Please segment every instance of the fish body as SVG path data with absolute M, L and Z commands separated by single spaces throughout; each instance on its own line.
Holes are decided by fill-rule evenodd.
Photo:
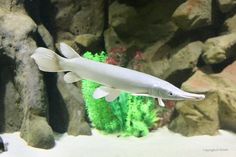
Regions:
M 61 53 L 68 58 L 64 58 L 58 55 L 54 52 L 48 49 L 44 48 L 37 48 L 32 56 L 31 56 L 35 61 L 38 65 L 40 70 L 48 72 L 57 72 L 70 71 L 64 76 L 64 80 L 68 83 L 72 83 L 84 79 L 90 80 L 98 83 L 102 85 L 96 89 L 93 95 L 94 98 L 97 99 L 104 97 L 108 102 L 115 100 L 119 95 L 121 91 L 125 91 L 134 95 L 147 96 L 158 98 L 159 104 L 163 106 L 164 104 L 162 99 L 175 100 L 201 100 L 206 97 L 202 94 L 197 94 L 186 92 L 176 87 L 168 82 L 148 74 L 125 68 L 109 64 L 97 62 L 84 58 L 80 56 L 72 48 L 65 44 L 61 42 L 60 47 Z
M 140 94 L 148 93 L 148 89 L 152 88 L 151 87 L 157 80 L 156 78 L 150 75 L 146 74 L 140 72 L 125 68 L 109 64 L 97 62 L 87 59 L 80 57 L 82 58 L 76 58 L 71 60 L 70 65 L 71 63 L 71 69 L 69 69 L 78 75 L 78 76 L 82 76 L 83 79 L 91 80 L 103 85 L 114 88 L 131 93 Z

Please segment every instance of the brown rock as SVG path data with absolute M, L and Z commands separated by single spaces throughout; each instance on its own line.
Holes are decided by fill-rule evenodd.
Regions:
M 231 11 L 232 9 L 236 7 L 236 0 L 218 0 L 219 4 L 220 10 L 224 13 Z
M 186 46 L 175 47 L 174 49 L 167 47 L 167 49 L 163 51 L 159 51 L 158 49 L 158 45 L 155 47 L 146 50 L 145 54 L 147 59 L 149 57 L 147 67 L 152 75 L 154 75 L 163 79 L 167 79 L 172 82 L 174 82 L 177 84 L 181 83 L 181 81 L 183 78 L 183 81 L 187 77 L 193 72 L 196 67 L 199 58 L 203 51 L 203 43 L 199 41 L 198 41 L 187 44 Z M 176 77 L 182 78 L 177 80 L 176 81 Z
M 212 22 L 212 11 L 211 13 L 212 7 L 212 0 L 187 0 L 187 1 L 179 6 L 175 11 L 172 17 L 173 19 L 173 20 L 177 26 L 184 30 L 190 30 L 210 25 Z
M 200 71 L 198 71 L 187 81 L 183 84 L 182 88 L 187 91 L 198 93 L 206 93 L 206 99 L 202 101 L 198 102 L 185 101 L 183 102 L 178 102 L 176 106 L 178 116 L 173 120 L 169 126 L 170 129 L 174 131 L 182 134 L 188 136 L 206 134 L 212 135 L 218 132 L 218 128 L 228 129 L 236 132 L 235 122 L 236 124 L 236 101 L 235 97 L 236 89 L 236 61 L 234 63 L 225 68 L 221 73 L 217 74 L 206 74 Z
M 231 17 L 226 20 L 223 26 L 223 31 L 229 32 L 232 33 L 236 33 L 236 15 L 235 15 Z

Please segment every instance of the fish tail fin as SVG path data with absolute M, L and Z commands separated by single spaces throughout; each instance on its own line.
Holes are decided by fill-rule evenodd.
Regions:
M 31 55 L 31 58 L 33 58 L 38 66 L 40 70 L 47 72 L 58 72 L 67 71 L 67 70 L 63 68 L 67 67 L 63 65 L 66 63 L 67 59 L 62 57 L 58 55 L 54 52 L 51 50 L 44 48 L 40 47 L 36 49 L 33 55 Z

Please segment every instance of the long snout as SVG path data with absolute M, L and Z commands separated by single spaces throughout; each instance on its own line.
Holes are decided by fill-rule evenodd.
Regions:
M 196 94 L 187 92 L 183 92 L 181 95 L 182 99 L 185 100 L 192 100 L 199 101 L 204 99 L 205 97 L 205 95 L 203 94 Z

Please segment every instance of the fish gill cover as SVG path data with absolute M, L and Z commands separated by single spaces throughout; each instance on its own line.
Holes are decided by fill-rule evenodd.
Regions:
M 82 80 L 82 91 L 88 115 L 94 127 L 107 133 L 120 133 L 125 136 L 138 136 L 136 137 L 144 136 L 148 134 L 150 129 L 153 128 L 158 121 L 158 117 L 157 112 L 155 101 L 153 98 L 148 97 L 134 96 L 130 94 L 126 93 L 121 93 L 119 97 L 115 101 L 111 102 L 107 102 L 104 98 L 100 99 L 94 99 L 92 95 L 96 88 L 100 86 L 99 84 L 88 80 Z M 105 62 L 107 58 L 107 54 L 104 52 L 94 54 L 94 55 L 90 52 L 86 52 L 83 56 L 89 59 L 100 62 Z

